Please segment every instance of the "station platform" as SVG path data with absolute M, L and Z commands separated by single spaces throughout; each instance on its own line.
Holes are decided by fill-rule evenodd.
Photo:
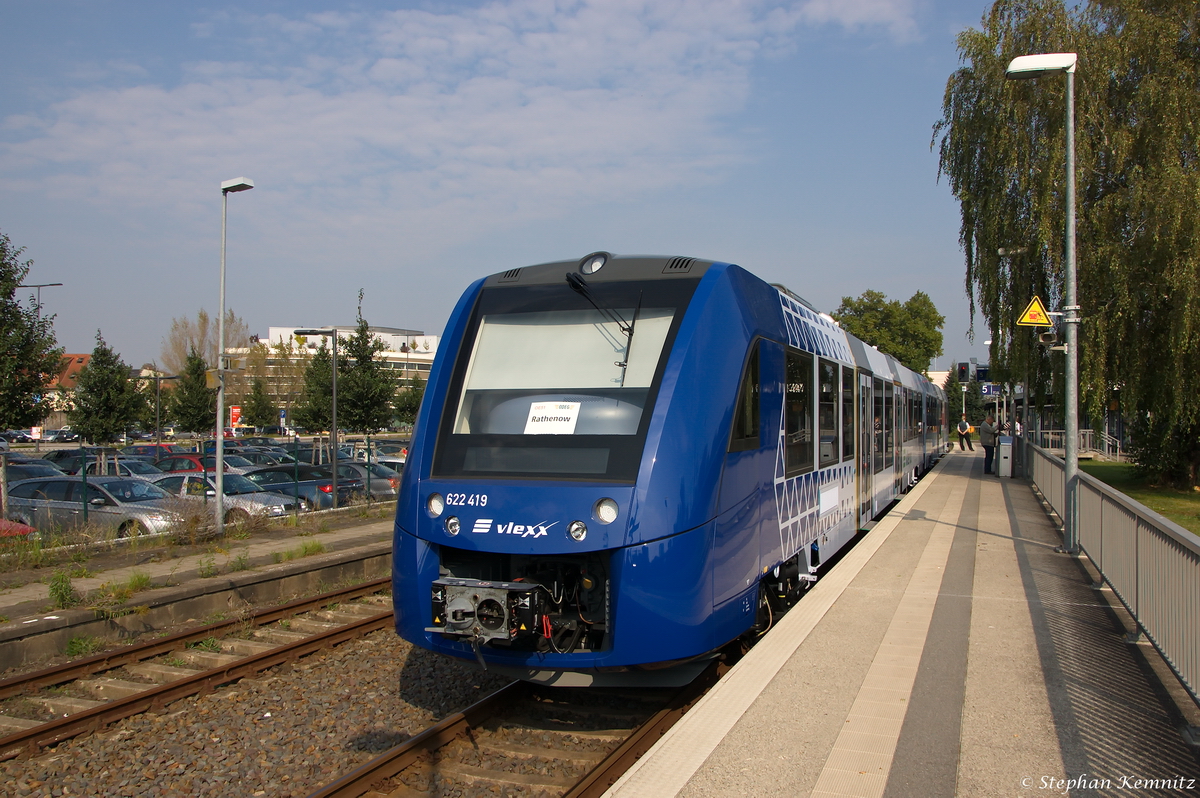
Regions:
M 1109 590 L 1095 588 L 1096 575 L 1086 557 L 1059 553 L 1060 534 L 1028 482 L 982 474 L 982 451 L 950 453 L 787 614 L 742 661 L 605 794 L 617 798 L 730 796 L 1001 797 L 1056 795 L 1200 796 L 1200 757 L 1187 729 L 1200 723 L 1200 713 L 1151 646 L 1128 635 L 1135 625 Z

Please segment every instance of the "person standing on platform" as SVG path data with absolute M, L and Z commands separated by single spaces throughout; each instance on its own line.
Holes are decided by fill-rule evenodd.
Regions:
M 984 465 L 984 474 L 991 474 L 993 461 L 997 439 L 997 431 L 994 416 L 988 415 L 983 423 L 979 428 L 979 438 L 985 452 Z
M 958 425 L 957 429 L 959 436 L 960 451 L 967 449 L 973 451 L 973 447 L 970 435 L 971 430 L 971 426 L 964 413 Z

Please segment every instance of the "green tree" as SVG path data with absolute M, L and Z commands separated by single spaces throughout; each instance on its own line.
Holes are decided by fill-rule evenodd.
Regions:
M 332 362 L 331 351 L 323 337 L 319 347 L 309 361 L 304 376 L 304 386 L 300 398 L 293 408 L 292 421 L 295 425 L 311 431 L 329 430 L 331 426 Z
M 186 357 L 180 378 L 171 394 L 169 405 L 169 414 L 183 431 L 194 432 L 216 431 L 216 390 L 207 387 L 206 371 L 207 367 L 205 360 L 193 349 Z
M 1012 328 L 1015 317 L 1036 293 L 1053 310 L 1063 306 L 1065 117 L 1063 80 L 1005 81 L 1004 70 L 1010 58 L 1032 52 L 1078 52 L 1076 83 L 1076 132 L 1078 301 L 1083 319 L 1080 329 L 1080 393 L 1088 415 L 1098 417 L 1118 387 L 1140 466 L 1166 480 L 1196 485 L 1200 475 L 1200 220 L 1195 211 L 1200 193 L 1200 29 L 1196 4 L 1141 0 L 1094 0 L 1068 10 L 1059 0 L 1001 0 L 993 5 L 977 29 L 964 30 L 957 39 L 963 66 L 950 77 L 933 139 L 940 152 L 940 165 L 961 208 L 960 238 L 966 255 L 966 285 L 972 308 L 979 307 L 995 342 L 991 366 L 1000 382 L 1031 375 L 1032 388 L 1043 396 L 1057 362 L 1029 334 Z
M 339 346 L 346 355 L 339 362 L 339 423 L 352 432 L 369 433 L 387 428 L 391 424 L 393 412 L 391 404 L 396 392 L 396 383 L 380 356 L 387 346 L 370 331 L 368 323 L 361 314 L 362 291 L 360 291 L 356 330 Z
M 27 306 L 16 300 L 16 293 L 32 267 L 33 261 L 19 261 L 24 249 L 14 247 L 7 235 L 0 233 L 0 352 L 4 353 L 0 358 L 0 429 L 32 427 L 46 417 L 49 407 L 40 400 L 49 383 L 61 370 L 62 349 L 57 347 L 53 326 L 53 316 L 41 316 L 39 307 L 32 300 Z
M 425 392 L 426 382 L 418 377 L 408 380 L 408 385 L 399 390 L 394 401 L 395 417 L 399 422 L 406 424 L 414 424 Z
M 265 382 L 262 378 L 255 378 L 243 410 L 243 420 L 251 426 L 259 427 L 278 424 L 278 408 L 266 391 Z
M 958 379 L 956 369 L 952 368 L 942 386 L 946 394 L 952 439 L 957 440 L 954 436 L 957 424 L 963 412 L 964 404 L 968 421 L 973 425 L 977 425 L 984 419 L 985 409 L 981 388 L 978 381 L 972 380 L 967 383 L 967 389 L 965 396 L 961 389 L 962 384 Z
M 925 374 L 931 361 L 942 354 L 944 316 L 939 313 L 928 295 L 920 290 L 903 304 L 896 300 L 888 301 L 885 295 L 877 291 L 867 290 L 858 299 L 843 297 L 840 306 L 832 315 L 845 330 L 897 359 L 908 368 Z
M 73 428 L 85 440 L 95 444 L 106 443 L 121 436 L 145 409 L 145 399 L 137 389 L 136 379 L 131 376 L 129 368 L 104 340 L 98 330 L 96 338 L 96 346 L 87 365 L 80 372 L 75 397 L 75 408 L 66 414 Z

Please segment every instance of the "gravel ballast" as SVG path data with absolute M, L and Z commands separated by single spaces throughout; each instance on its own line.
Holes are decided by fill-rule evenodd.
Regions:
M 303 796 L 415 734 L 445 715 L 464 708 L 509 680 L 413 647 L 389 630 L 382 630 L 283 668 L 227 686 L 209 695 L 181 700 L 160 713 L 143 714 L 115 724 L 101 733 L 71 740 L 34 758 L 0 763 L 0 795 L 26 796 Z

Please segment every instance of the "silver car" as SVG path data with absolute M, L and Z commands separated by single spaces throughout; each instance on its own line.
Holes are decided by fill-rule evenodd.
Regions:
M 223 481 L 225 523 L 234 524 L 243 522 L 254 516 L 278 517 L 293 512 L 296 508 L 296 501 L 293 497 L 266 491 L 243 476 L 235 474 L 224 474 Z M 171 496 L 197 503 L 205 503 L 216 500 L 215 478 L 209 473 L 170 474 L 152 482 Z M 303 512 L 308 510 L 307 502 L 301 499 L 299 509 Z
M 158 477 L 163 476 L 165 472 L 151 464 L 143 460 L 130 457 L 118 459 L 110 459 L 104 465 L 104 473 L 146 480 L 153 480 Z M 87 472 L 90 477 L 98 472 L 100 464 L 96 462 L 90 462 L 87 467 Z
M 147 481 L 116 476 L 98 476 L 87 480 L 86 487 L 79 477 L 63 476 L 31 479 L 11 484 L 6 518 L 35 527 L 42 532 L 77 528 L 85 523 L 116 531 L 118 537 L 167 532 L 181 517 L 170 509 L 170 497 L 161 489 Z

